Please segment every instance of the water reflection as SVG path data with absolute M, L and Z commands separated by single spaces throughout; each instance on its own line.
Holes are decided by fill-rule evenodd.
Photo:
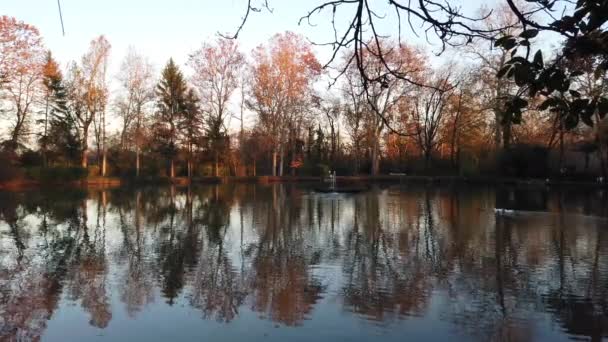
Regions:
M 436 338 L 527 341 L 587 337 L 595 341 L 608 336 L 608 220 L 596 216 L 608 216 L 605 193 L 527 191 L 508 189 L 478 189 L 377 187 L 367 193 L 355 195 L 320 195 L 303 186 L 287 185 L 258 186 L 245 184 L 186 188 L 160 188 L 18 193 L 0 193 L 0 340 L 36 340 L 67 321 L 66 314 L 74 311 L 96 329 L 111 333 L 126 312 L 126 320 L 144 319 L 151 334 L 159 327 L 149 322 L 178 323 L 177 313 L 166 308 L 181 308 L 221 327 L 218 333 L 228 333 L 235 322 L 246 319 L 248 327 L 264 327 L 267 321 L 319 339 L 369 337 L 381 330 L 387 340 L 407 334 L 403 322 L 419 322 L 421 336 Z M 521 216 L 494 216 L 494 204 L 517 203 L 519 209 L 535 211 Z M 173 333 L 177 340 L 199 335 L 196 327 Z M 339 332 L 312 328 L 328 320 Z

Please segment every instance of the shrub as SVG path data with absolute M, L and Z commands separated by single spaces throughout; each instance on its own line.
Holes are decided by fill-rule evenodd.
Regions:
M 0 182 L 6 182 L 20 178 L 22 175 L 21 171 L 15 166 L 13 160 L 14 154 L 7 152 L 0 152 Z
M 28 176 L 33 179 L 45 183 L 56 183 L 77 181 L 86 178 L 87 174 L 87 170 L 83 168 L 79 167 L 53 167 L 51 168 L 34 168 L 28 169 Z
M 473 154 L 469 153 L 462 153 L 460 157 L 459 170 L 459 175 L 467 177 L 475 176 L 479 175 L 479 161 Z
M 42 166 L 43 160 L 42 156 L 40 152 L 32 151 L 33 150 L 28 150 L 24 152 L 23 152 L 20 157 L 20 162 L 22 166 L 27 168 L 30 167 L 35 167 Z
M 527 177 L 540 178 L 548 175 L 548 152 L 547 148 L 541 146 L 520 144 L 512 147 L 508 150 L 502 152 L 499 159 L 500 170 L 504 175 L 523 178 Z
M 93 166 L 89 166 L 87 170 L 87 176 L 90 177 L 99 177 L 101 173 L 100 171 L 100 167 L 97 165 L 91 165 Z

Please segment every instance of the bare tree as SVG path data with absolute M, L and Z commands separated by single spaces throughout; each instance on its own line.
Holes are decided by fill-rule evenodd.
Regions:
M 414 129 L 416 141 L 423 154 L 426 168 L 430 167 L 430 159 L 439 142 L 439 135 L 440 131 L 446 111 L 449 97 L 454 88 L 450 83 L 450 77 L 449 73 L 444 78 L 437 75 L 433 75 L 429 78 L 434 80 L 434 87 L 430 88 L 420 88 L 418 94 L 413 100 L 413 107 L 411 111 L 412 125 Z
M 85 169 L 88 165 L 88 146 L 89 130 L 92 123 L 105 109 L 108 94 L 105 79 L 110 48 L 110 45 L 103 35 L 90 42 L 89 50 L 82 58 L 81 65 L 73 64 L 70 73 L 70 86 L 69 92 L 72 99 L 73 113 L 76 117 L 80 129 L 82 152 L 82 157 L 81 166 Z M 105 128 L 105 115 L 100 118 Z M 106 138 L 100 136 L 100 140 Z
M 380 150 L 380 143 L 383 132 L 387 129 L 396 116 L 399 103 L 409 96 L 414 88 L 409 83 L 397 78 L 386 77 L 381 83 L 373 83 L 366 85 L 364 78 L 355 84 L 351 76 L 348 81 L 350 89 L 357 93 L 350 96 L 361 96 L 367 99 L 366 108 L 363 112 L 371 114 L 365 116 L 363 121 L 366 134 L 371 146 L 371 159 L 372 163 L 371 174 L 376 176 L 379 172 Z M 398 46 L 388 42 L 382 44 L 383 49 L 390 49 L 391 53 L 386 54 L 386 60 L 391 63 L 393 69 L 399 69 L 401 73 L 412 79 L 420 79 L 425 66 L 422 55 L 414 49 L 406 45 Z M 370 53 L 366 58 L 365 71 L 368 75 L 382 74 L 384 66 Z M 349 72 L 352 74 L 358 71 L 352 66 Z
M 127 149 L 129 142 L 134 145 L 136 157 L 135 164 L 136 176 L 140 175 L 140 159 L 142 147 L 145 139 L 145 126 L 147 110 L 147 106 L 152 103 L 154 97 L 153 68 L 147 59 L 138 53 L 133 47 L 129 47 L 128 51 L 121 65 L 120 72 L 117 77 L 120 82 L 122 95 L 117 98 L 116 103 L 117 111 L 122 123 L 120 138 L 121 149 Z
M 201 48 L 190 55 L 189 63 L 194 71 L 192 80 L 198 89 L 206 124 L 208 147 L 212 151 L 214 160 L 213 176 L 218 175 L 220 153 L 227 148 L 228 135 L 225 121 L 230 116 L 228 105 L 232 95 L 238 86 L 239 75 L 244 64 L 244 56 L 239 50 L 238 46 L 234 40 L 219 38 L 213 45 L 205 43 Z

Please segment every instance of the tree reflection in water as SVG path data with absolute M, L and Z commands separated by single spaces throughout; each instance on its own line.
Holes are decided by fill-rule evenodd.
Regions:
M 267 185 L 231 185 L 103 190 L 0 193 L 0 340 L 35 340 L 43 337 L 49 321 L 56 319 L 62 303 L 77 305 L 93 327 L 112 330 L 112 318 L 121 307 L 134 320 L 149 305 L 183 306 L 200 313 L 202 318 L 229 324 L 247 312 L 282 325 L 306 327 L 308 320 L 315 320 L 318 310 L 337 309 L 343 317 L 359 322 L 372 322 L 388 330 L 396 328 L 392 323 L 414 319 L 452 324 L 454 333 L 481 340 L 536 340 L 544 336 L 577 336 L 599 340 L 608 335 L 608 222 L 589 215 L 608 216 L 605 193 L 560 192 L 429 187 L 375 187 L 367 193 L 352 195 L 320 195 L 301 185 Z M 494 203 L 539 211 L 520 216 L 494 216 Z M 551 214 L 546 212 L 567 212 L 573 215 Z M 556 325 L 541 323 L 550 318 Z M 343 336 L 355 333 L 346 328 Z

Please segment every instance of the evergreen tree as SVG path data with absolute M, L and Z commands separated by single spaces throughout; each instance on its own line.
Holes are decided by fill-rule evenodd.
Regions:
M 45 167 L 47 166 L 49 154 L 53 154 L 66 162 L 71 163 L 75 161 L 79 155 L 81 145 L 78 136 L 78 132 L 76 119 L 69 109 L 68 104 L 68 95 L 64 83 L 63 76 L 58 65 L 49 51 L 43 72 L 43 83 L 45 91 L 45 116 L 43 120 L 43 131 L 39 140 L 40 147 L 43 154 Z
M 171 58 L 162 72 L 161 79 L 156 87 L 157 103 L 156 121 L 154 124 L 155 140 L 156 150 L 170 161 L 170 177 L 175 177 L 175 168 L 174 164 L 178 149 L 178 125 L 184 114 L 186 102 L 187 90 L 187 86 L 182 73 Z
M 187 164 L 188 178 L 192 177 L 193 168 L 194 150 L 196 146 L 200 144 L 202 133 L 202 124 L 201 111 L 199 105 L 199 99 L 193 89 L 189 89 L 184 100 L 184 106 L 182 115 L 179 119 L 178 126 L 181 133 L 181 138 L 182 142 L 187 148 Z
M 214 162 L 213 175 L 218 176 L 219 163 L 220 155 L 224 154 L 228 150 L 229 144 L 229 139 L 225 125 L 224 120 L 218 117 L 210 115 L 206 115 L 205 118 L 205 140 L 207 149 L 213 156 Z

